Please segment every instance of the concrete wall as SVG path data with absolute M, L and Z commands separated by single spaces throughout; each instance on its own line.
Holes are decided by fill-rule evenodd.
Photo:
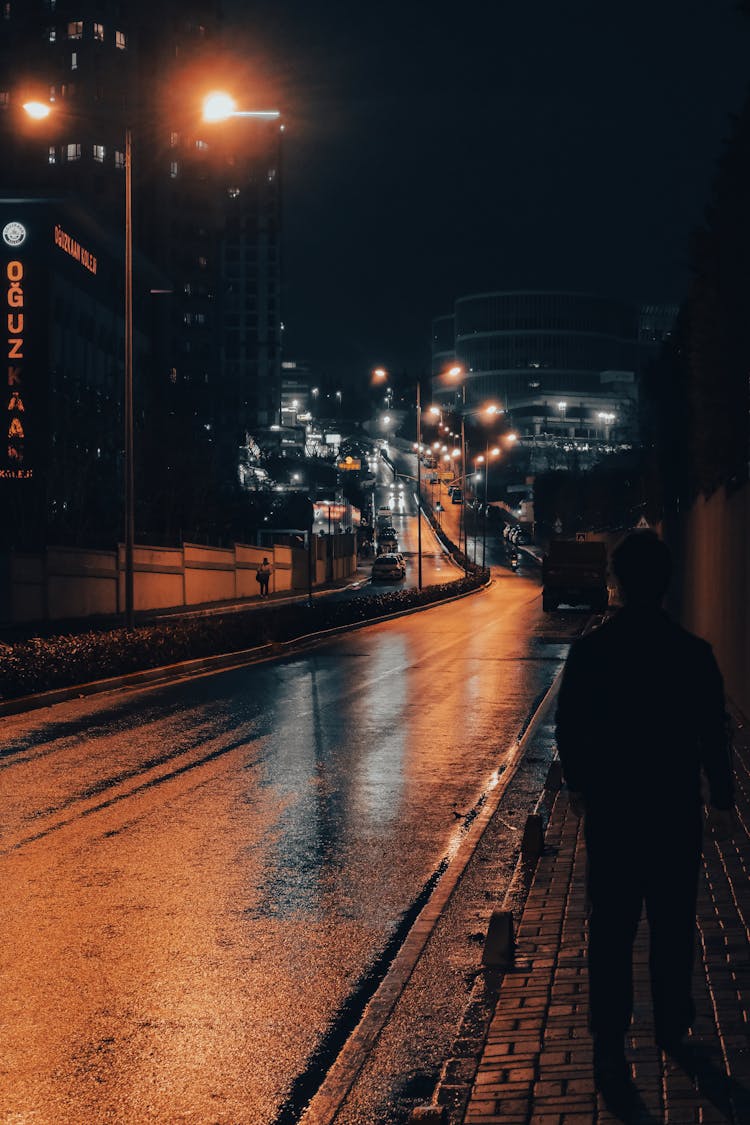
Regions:
M 260 593 L 255 572 L 265 556 L 273 566 L 269 592 L 306 591 L 308 583 L 308 551 L 279 545 L 267 548 L 236 544 L 231 548 L 215 548 L 185 543 L 182 548 L 134 547 L 134 602 L 136 611 L 152 611 L 255 597 Z M 124 548 L 121 544 L 117 552 L 93 551 L 70 548 L 49 548 L 43 554 L 11 554 L 0 557 L 0 621 L 13 622 L 69 619 L 117 615 L 124 610 Z M 346 577 L 356 572 L 356 552 L 353 535 L 328 536 L 313 548 L 317 557 L 315 585 Z
M 724 677 L 727 693 L 746 715 L 750 716 L 750 518 L 750 486 L 746 485 L 730 495 L 722 488 L 708 498 L 700 497 L 677 526 L 667 527 L 666 536 L 674 552 L 677 570 L 674 598 L 670 606 L 686 627 L 708 640 L 712 645 Z

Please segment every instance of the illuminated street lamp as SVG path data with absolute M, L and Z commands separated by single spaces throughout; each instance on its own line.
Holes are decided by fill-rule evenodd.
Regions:
M 494 458 L 500 455 L 500 449 L 495 445 L 491 450 L 488 439 L 485 456 L 481 459 L 485 462 L 484 485 L 483 529 L 482 542 L 482 569 L 485 569 L 486 551 L 487 518 L 488 496 L 488 482 L 490 462 L 490 458 Z
M 461 430 L 460 434 L 462 466 L 462 502 L 460 506 L 459 529 L 459 550 L 461 546 L 462 536 L 465 562 L 464 569 L 468 575 L 468 563 L 465 510 L 466 504 L 466 452 L 465 429 L 466 384 L 464 368 L 460 365 L 454 365 L 447 371 L 448 377 L 461 379 Z
M 422 590 L 423 583 L 422 564 L 422 538 L 421 491 L 421 455 L 422 447 L 421 424 L 421 392 L 419 378 L 417 378 L 416 387 L 416 425 L 417 475 L 416 479 L 417 485 L 417 514 L 418 562 L 418 590 Z M 387 379 L 387 371 L 381 366 L 372 371 L 373 380 L 381 381 Z
M 265 120 L 274 120 L 280 118 L 280 110 L 238 110 L 234 99 L 227 92 L 215 91 L 208 94 L 203 101 L 203 120 L 209 123 L 217 123 L 232 118 L 245 118 Z
M 133 240 L 132 227 L 132 129 L 126 125 L 124 138 L 125 206 L 125 228 L 124 233 L 125 253 L 124 320 L 124 464 L 125 552 L 124 565 L 125 599 L 124 619 L 126 628 L 132 628 L 134 624 L 134 461 L 133 438 L 133 282 L 132 259 Z M 51 114 L 52 106 L 47 103 L 28 101 L 22 107 L 33 120 L 43 120 Z

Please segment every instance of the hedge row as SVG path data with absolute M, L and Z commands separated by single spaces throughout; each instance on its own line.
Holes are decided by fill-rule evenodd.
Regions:
M 439 601 L 446 597 L 475 589 L 483 583 L 486 572 L 478 571 L 460 580 L 418 590 L 407 589 L 340 601 L 328 597 L 315 599 L 311 607 L 303 603 L 265 606 L 261 608 L 203 618 L 177 619 L 151 626 L 34 639 L 11 645 L 0 644 L 0 699 L 11 699 L 59 687 L 66 687 L 207 656 L 230 653 L 274 642 L 282 642 L 335 627 L 348 625 Z

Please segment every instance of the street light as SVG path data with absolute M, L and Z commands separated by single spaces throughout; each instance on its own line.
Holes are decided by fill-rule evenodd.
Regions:
M 462 472 L 462 502 L 460 506 L 459 541 L 459 550 L 461 546 L 461 540 L 463 535 L 465 565 L 464 566 L 465 574 L 468 575 L 468 563 L 465 510 L 466 504 L 466 452 L 465 429 L 466 384 L 464 367 L 455 364 L 449 369 L 447 374 L 453 378 L 461 378 L 461 430 L 460 434 L 461 444 Z
M 124 561 L 125 599 L 124 619 L 126 628 L 132 628 L 134 624 L 134 464 L 133 441 L 133 319 L 132 306 L 133 286 L 132 251 L 132 129 L 126 125 L 124 162 L 125 182 L 125 226 L 124 235 L 125 247 L 124 338 L 124 457 L 125 557 Z M 36 120 L 46 119 L 52 113 L 52 106 L 46 103 L 29 101 L 22 106 L 28 116 Z
M 224 121 L 230 118 L 247 118 L 265 120 L 274 120 L 280 118 L 280 110 L 238 110 L 234 99 L 224 91 L 213 91 L 204 98 L 203 105 L 203 119 L 208 123 L 215 123 Z
M 496 457 L 500 455 L 500 449 L 496 446 L 490 449 L 488 438 L 484 459 L 485 463 L 484 487 L 483 525 L 482 548 L 482 569 L 485 569 L 486 549 L 487 516 L 488 498 L 488 482 L 490 462 L 490 457 Z
M 421 511 L 421 452 L 422 448 L 421 427 L 421 395 L 419 378 L 417 378 L 416 387 L 416 428 L 417 492 L 417 514 L 418 562 L 418 591 L 422 590 L 423 583 L 422 562 L 422 526 Z M 373 379 L 380 381 L 387 379 L 387 371 L 381 366 L 372 371 Z

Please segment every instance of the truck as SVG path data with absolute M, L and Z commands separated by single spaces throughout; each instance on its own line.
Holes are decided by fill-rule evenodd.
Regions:
M 595 612 L 604 612 L 608 605 L 607 566 L 607 552 L 604 542 L 590 541 L 553 540 L 543 562 L 543 611 L 548 612 L 557 609 L 560 604 L 575 606 L 586 604 Z

